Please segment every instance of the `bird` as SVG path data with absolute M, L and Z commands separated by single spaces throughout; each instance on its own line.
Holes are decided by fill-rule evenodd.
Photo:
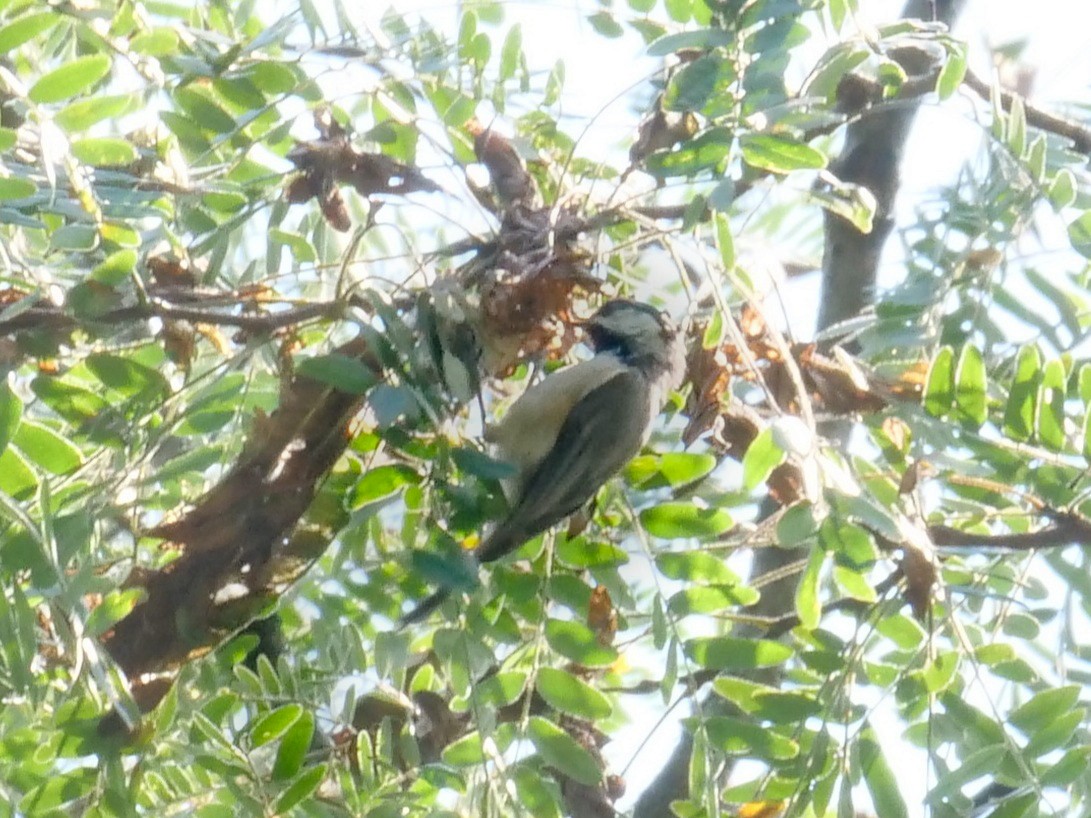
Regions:
M 627 299 L 614 299 L 605 304 L 583 324 L 595 356 L 551 374 L 524 392 L 485 436 L 496 458 L 513 466 L 512 475 L 501 482 L 508 501 L 508 513 L 491 529 L 473 552 L 477 566 L 499 560 L 530 539 L 558 523 L 588 503 L 601 487 L 635 456 L 648 440 L 652 424 L 671 390 L 678 388 L 684 369 L 684 352 L 679 330 L 667 314 L 650 305 Z M 448 598 L 451 589 L 442 587 L 401 618 L 401 627 L 422 620 Z

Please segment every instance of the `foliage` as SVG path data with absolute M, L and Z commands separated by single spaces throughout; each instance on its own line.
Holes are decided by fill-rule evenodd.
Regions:
M 622 771 L 634 748 L 606 742 L 685 703 L 693 754 L 676 815 L 791 814 L 965 815 L 985 784 L 999 785 L 997 815 L 1086 813 L 1091 747 L 1082 694 L 1089 587 L 1091 370 L 1086 360 L 1091 214 L 1079 134 L 996 90 L 976 108 L 988 127 L 980 154 L 901 231 L 904 273 L 863 316 L 824 332 L 822 346 L 796 342 L 781 326 L 759 245 L 780 242 L 814 256 L 821 210 L 868 232 L 880 217 L 873 192 L 839 178 L 830 158 L 844 124 L 924 98 L 956 119 L 968 48 L 938 25 L 906 20 L 858 34 L 844 0 L 632 0 L 587 11 L 595 41 L 637 37 L 657 67 L 637 90 L 629 161 L 586 149 L 564 103 L 594 78 L 569 76 L 563 60 L 541 71 L 524 51 L 532 36 L 496 2 L 463 2 L 457 28 L 391 11 L 370 27 L 339 2 L 274 17 L 257 3 L 0 3 L 0 250 L 0 694 L 0 793 L 19 815 L 468 814 L 598 815 L 644 783 Z M 569 327 L 600 291 L 645 297 L 688 317 L 689 370 L 646 451 L 603 491 L 589 519 L 535 540 L 480 575 L 462 553 L 501 510 L 497 484 L 508 472 L 480 445 L 481 411 L 499 412 L 535 372 L 570 354 L 577 338 Z M 754 616 L 775 578 L 746 578 L 751 550 L 776 547 L 797 553 L 793 596 Z M 462 592 L 426 624 L 399 631 L 396 619 L 438 583 Z M 761 498 L 779 509 L 758 520 Z

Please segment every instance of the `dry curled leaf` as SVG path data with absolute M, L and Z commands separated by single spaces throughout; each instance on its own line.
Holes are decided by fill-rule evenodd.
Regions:
M 145 263 L 148 270 L 151 275 L 152 283 L 157 286 L 167 288 L 193 289 L 199 284 L 199 276 L 187 259 L 172 255 L 148 256 Z
M 662 96 L 660 96 L 653 111 L 640 123 L 636 140 L 630 148 L 629 157 L 631 165 L 637 166 L 652 153 L 656 151 L 669 149 L 693 136 L 700 126 L 695 115 L 691 112 L 667 112 L 662 109 Z
M 589 603 L 587 624 L 595 634 L 597 641 L 603 645 L 612 645 L 615 639 L 618 628 L 618 616 L 609 593 L 605 586 L 599 585 L 593 589 Z
M 518 153 L 509 141 L 490 127 L 483 127 L 477 119 L 471 119 L 466 125 L 467 132 L 474 137 L 474 150 L 478 160 L 484 165 L 487 170 L 501 210 L 505 210 L 518 203 L 527 203 L 532 200 L 535 192 L 534 180 L 525 168 Z
M 439 186 L 427 178 L 416 168 L 397 161 L 383 154 L 360 151 L 352 145 L 348 132 L 332 117 L 326 108 L 315 112 L 315 123 L 321 137 L 317 140 L 299 143 L 287 155 L 301 173 L 289 181 L 284 195 L 288 202 L 298 205 L 316 197 L 324 217 L 335 229 L 345 232 L 352 224 L 338 184 L 351 185 L 361 196 L 368 197 L 377 194 L 405 195 L 412 192 L 432 192 L 440 190 Z

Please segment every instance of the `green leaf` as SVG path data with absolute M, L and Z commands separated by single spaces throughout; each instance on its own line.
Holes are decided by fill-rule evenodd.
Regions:
M 633 459 L 626 468 L 625 477 L 632 485 L 645 489 L 687 486 L 708 475 L 716 467 L 716 459 L 713 455 L 705 453 L 669 452 L 662 455 L 643 455 Z
M 612 14 L 604 9 L 587 16 L 587 20 L 595 31 L 602 36 L 612 39 L 618 38 L 624 35 L 624 30 Z
M 1065 788 L 1085 774 L 1091 763 L 1091 747 L 1084 746 L 1071 749 L 1064 754 L 1061 759 L 1040 775 L 1039 782 L 1043 788 Z
M 353 489 L 347 502 L 349 508 L 355 510 L 375 501 L 390 496 L 406 485 L 418 485 L 422 479 L 410 466 L 403 464 L 386 464 L 369 470 L 361 475 Z
M 137 258 L 136 252 L 130 248 L 114 252 L 92 270 L 88 278 L 110 287 L 113 287 L 128 279 L 135 269 Z
M 552 619 L 547 619 L 545 629 L 545 636 L 550 647 L 561 655 L 580 664 L 591 667 L 608 666 L 617 660 L 617 652 L 613 647 L 601 644 L 592 630 L 580 622 Z
M 0 53 L 8 53 L 51 28 L 62 20 L 64 16 L 54 11 L 27 14 L 12 21 L 0 29 Z
M 516 23 L 509 30 L 502 45 L 498 77 L 501 82 L 514 77 L 523 56 L 522 47 L 522 32 L 521 25 Z
M 669 34 L 662 36 L 650 44 L 647 50 L 648 55 L 652 57 L 666 56 L 686 49 L 706 50 L 722 46 L 732 45 L 735 40 L 735 33 L 721 28 L 705 28 L 696 30 Z
M 456 712 L 464 712 L 463 708 L 469 709 L 470 705 L 475 708 L 484 707 L 504 707 L 516 701 L 525 689 L 527 674 L 521 671 L 503 671 L 494 674 L 475 684 L 471 694 L 469 700 L 462 700 L 458 708 L 452 706 L 452 710 Z
M 159 27 L 137 35 L 130 40 L 130 49 L 136 53 L 156 57 L 167 56 L 177 51 L 179 43 L 179 35 L 175 29 L 167 27 Z
M 799 502 L 788 508 L 777 522 L 777 544 L 784 548 L 801 546 L 806 544 L 816 536 L 819 530 L 819 521 L 816 516 L 817 511 L 814 505 L 808 502 Z
M 136 108 L 140 102 L 138 94 L 96 96 L 91 99 L 79 100 L 71 103 L 56 114 L 54 122 L 69 133 L 82 131 L 105 119 L 117 119 Z
M 714 94 L 719 86 L 725 85 L 734 78 L 734 70 L 730 62 L 714 54 L 705 54 L 687 65 L 673 77 L 663 100 L 663 108 L 672 111 L 700 111 Z
M 797 757 L 799 753 L 799 745 L 794 741 L 778 734 L 767 727 L 737 718 L 722 716 L 684 719 L 683 723 L 691 732 L 699 725 L 704 727 L 709 743 L 727 755 L 736 756 L 754 756 L 760 759 L 775 761 L 786 761 Z
M 816 546 L 811 549 L 811 553 L 807 564 L 796 590 L 795 601 L 795 607 L 802 627 L 811 631 L 817 627 L 821 618 L 822 607 L 819 595 L 819 582 L 827 554 L 824 548 Z
M 682 176 L 692 176 L 702 171 L 716 168 L 729 154 L 731 142 L 731 134 L 727 129 L 717 127 L 708 130 L 696 137 L 689 140 L 676 150 L 668 152 L 657 151 L 647 158 L 645 166 L 650 174 L 663 177 Z
M 601 770 L 593 755 L 560 728 L 540 716 L 532 716 L 527 727 L 527 734 L 535 748 L 545 762 L 566 776 L 587 786 L 596 786 L 601 779 Z
M 574 716 L 595 720 L 608 718 L 612 711 L 612 706 L 608 698 L 594 688 L 565 670 L 544 667 L 539 670 L 536 686 L 538 692 L 551 707 Z
M 1042 444 L 1054 450 L 1061 451 L 1065 446 L 1065 405 L 1067 380 L 1064 364 L 1060 359 L 1053 359 L 1046 364 L 1039 387 L 1038 402 L 1037 433 Z
M 275 805 L 275 813 L 284 814 L 310 796 L 319 786 L 326 776 L 327 768 L 326 763 L 321 763 L 303 772 L 298 779 L 280 795 Z
M 1016 93 L 1013 97 L 1008 117 L 1008 133 L 1007 138 L 1008 146 L 1014 156 L 1022 157 L 1026 148 L 1027 128 L 1025 108 L 1022 97 Z
M 1061 168 L 1050 183 L 1046 194 L 1055 210 L 1060 210 L 1073 204 L 1076 198 L 1076 187 L 1074 178 L 1069 168 Z M 1080 234 L 1085 240 L 1091 238 L 1086 230 L 1081 228 Z M 1069 231 L 1072 236 L 1070 226 Z
M 132 588 L 112 591 L 104 596 L 101 603 L 93 609 L 87 619 L 85 626 L 86 632 L 89 637 L 96 638 L 103 634 L 131 612 L 135 606 L 147 597 L 147 591 L 142 588 Z
M 566 538 L 555 546 L 555 558 L 565 565 L 579 569 L 605 567 L 614 567 L 626 564 L 629 560 L 628 554 L 622 549 L 612 543 L 588 540 L 582 537 L 575 537 L 570 539 Z
M 865 186 L 841 181 L 835 178 L 827 179 L 823 187 L 814 186 L 806 193 L 809 199 L 816 202 L 826 210 L 847 220 L 861 233 L 868 234 L 872 231 L 875 214 L 878 206 L 874 194 Z
M 771 640 L 749 639 L 730 637 L 702 637 L 688 640 L 684 643 L 685 654 L 692 660 L 704 667 L 715 670 L 736 670 L 775 666 L 781 664 L 793 655 L 792 647 Z
M 758 718 L 778 724 L 795 724 L 813 716 L 819 716 L 825 706 L 812 695 L 798 692 L 783 692 L 775 690 L 768 691 L 758 690 L 753 695 L 754 708 L 750 712 Z
M 180 108 L 189 118 L 191 123 L 202 129 L 221 134 L 229 133 L 235 130 L 237 126 L 235 119 L 207 94 L 198 91 L 188 86 L 179 89 L 174 92 L 174 98 Z
M 38 187 L 31 180 L 14 177 L 0 177 L 0 201 L 24 199 L 34 194 Z
M 748 491 L 752 490 L 767 479 L 773 470 L 783 462 L 786 456 L 785 452 L 777 445 L 772 428 L 768 427 L 760 432 L 748 447 L 742 461 L 743 475 L 743 488 Z
M 878 599 L 875 589 L 864 574 L 854 568 L 835 564 L 833 572 L 834 580 L 847 596 L 870 604 Z
M 777 173 L 787 173 L 795 170 L 820 169 L 826 167 L 827 159 L 824 153 L 812 147 L 778 135 L 766 134 L 746 134 L 740 137 L 740 145 L 744 160 L 752 167 Z
M 558 59 L 551 70 L 547 78 L 543 96 L 542 106 L 549 106 L 556 103 L 564 87 L 566 75 L 565 65 L 563 60 Z
M 78 252 L 85 252 L 93 250 L 99 243 L 99 233 L 95 227 L 85 224 L 66 224 L 53 231 L 50 237 L 50 244 L 54 249 Z M 71 306 L 72 299 L 70 296 L 69 302 Z
M 86 138 L 73 142 L 71 148 L 73 155 L 83 163 L 99 167 L 125 167 L 131 165 L 138 156 L 136 149 L 126 140 L 118 138 Z
M 981 427 L 987 418 L 986 373 L 984 358 L 979 350 L 973 344 L 967 344 L 962 351 L 956 371 L 956 389 L 955 394 L 959 420 L 975 429 Z
M 940 777 L 928 795 L 928 803 L 932 804 L 937 803 L 959 791 L 962 787 L 980 777 L 994 775 L 1006 753 L 1004 746 L 992 745 L 975 751 L 963 758 L 961 764 Z
M 665 551 L 657 554 L 654 560 L 658 569 L 665 577 L 676 580 L 713 585 L 731 585 L 742 584 L 741 578 L 727 566 L 723 558 L 712 553 L 703 551 Z
M 694 503 L 680 502 L 668 502 L 643 510 L 640 514 L 641 525 L 652 535 L 664 539 L 689 538 L 709 538 L 718 536 L 732 527 L 733 521 L 730 515 L 721 509 L 702 507 Z
M 31 100 L 39 104 L 54 103 L 68 99 L 88 89 L 104 77 L 111 69 L 111 60 L 106 54 L 95 54 L 78 58 L 42 76 L 31 88 L 28 95 Z
M 858 738 L 857 747 L 861 770 L 877 814 L 889 818 L 908 818 L 908 811 L 897 782 L 897 778 L 886 761 L 874 730 L 868 725 Z
M 38 481 L 33 471 L 19 452 L 10 447 L 0 453 L 0 491 L 12 497 L 22 498 L 38 485 Z
M 923 395 L 923 403 L 925 410 L 934 416 L 941 417 L 949 413 L 954 401 L 954 350 L 948 346 L 944 346 L 937 352 L 930 366 Z
M 303 713 L 303 708 L 300 704 L 291 703 L 282 706 L 259 718 L 252 726 L 250 730 L 251 743 L 254 748 L 260 747 L 282 736 L 299 720 Z
M 676 616 L 684 616 L 692 614 L 707 614 L 720 612 L 732 608 L 754 604 L 760 597 L 758 591 L 747 586 L 737 585 L 714 585 L 710 586 L 693 586 L 677 592 L 669 599 L 668 608 Z
M 1069 685 L 1056 688 L 1048 689 L 1038 693 L 1010 713 L 1008 719 L 1009 723 L 1028 734 L 1058 718 L 1072 709 L 1079 700 L 1081 689 L 1078 685 Z
M 17 813 L 21 815 L 38 815 L 57 814 L 54 810 L 79 798 L 83 798 L 92 791 L 99 778 L 98 770 L 81 767 L 63 772 L 59 772 L 47 778 L 45 782 L 29 790 L 19 803 Z M 67 811 L 61 811 L 66 814 L 72 814 Z
M 339 353 L 331 353 L 304 359 L 298 363 L 296 369 L 298 375 L 326 384 L 349 394 L 364 395 L 379 381 L 372 369 L 358 359 Z
M 664 5 L 669 17 L 674 21 L 680 23 L 688 23 L 693 15 L 693 0 L 664 0 Z
M 105 353 L 95 353 L 88 356 L 85 362 L 87 367 L 96 378 L 106 386 L 128 396 L 136 396 L 156 398 L 168 395 L 171 391 L 169 383 L 164 375 L 157 370 L 129 358 Z
M 1029 440 L 1034 433 L 1041 362 L 1040 354 L 1035 346 L 1029 344 L 1021 349 L 1017 358 L 1015 375 L 1009 393 L 1005 411 L 1002 429 L 1005 435 L 1017 441 L 1023 442 Z
M 70 422 L 78 424 L 93 419 L 108 408 L 106 401 L 96 393 L 67 381 L 57 378 L 41 376 L 31 381 L 31 390 L 45 403 L 59 415 Z
M 715 213 L 716 238 L 722 262 L 726 271 L 734 270 L 736 259 L 734 245 L 729 219 L 725 213 Z
M 509 462 L 496 459 L 477 449 L 466 447 L 458 447 L 451 450 L 452 459 L 459 469 L 480 478 L 488 480 L 502 480 L 517 475 L 517 468 Z
M 23 404 L 21 400 L 12 390 L 6 380 L 0 380 L 0 454 L 4 451 L 17 432 L 22 414 Z
M 517 797 L 515 801 L 521 813 L 536 818 L 563 818 L 559 802 L 561 796 L 558 788 L 547 771 L 535 769 L 528 765 L 518 765 L 513 768 L 509 767 L 510 781 L 514 783 Z M 457 818 L 455 813 L 438 813 L 433 809 L 430 814 L 439 818 Z
M 442 759 L 444 763 L 457 767 L 466 767 L 479 765 L 489 760 L 484 750 L 483 743 L 483 737 L 479 731 L 474 731 L 451 743 L 443 750 Z M 496 731 L 491 737 L 498 751 L 502 754 L 509 747 L 514 736 L 514 725 L 508 723 L 499 725 Z
M 900 648 L 910 650 L 917 648 L 925 639 L 926 635 L 920 624 L 914 620 L 902 614 L 894 614 L 880 619 L 876 627 L 877 631 L 891 640 Z
M 1083 442 L 1082 453 L 1086 461 L 1091 462 L 1091 406 L 1086 411 L 1083 424 L 1082 433 Z
M 36 422 L 24 419 L 18 428 L 13 441 L 30 460 L 45 470 L 56 475 L 67 474 L 82 466 L 83 458 L 80 449 L 49 427 Z
M 1068 235 L 1073 249 L 1085 257 L 1091 258 L 1091 211 L 1087 211 L 1068 225 Z
M 961 85 L 967 69 L 966 52 L 964 47 L 950 48 L 946 60 L 937 77 L 935 89 L 937 94 L 942 101 L 951 97 Z

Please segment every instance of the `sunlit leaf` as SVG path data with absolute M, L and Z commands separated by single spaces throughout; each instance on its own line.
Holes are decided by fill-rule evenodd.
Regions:
M 528 724 L 527 734 L 535 748 L 545 761 L 565 775 L 588 786 L 594 786 L 601 778 L 601 771 L 590 752 L 579 744 L 568 734 L 554 724 L 539 716 L 532 716 Z
M 23 403 L 6 382 L 0 382 L 0 453 L 3 452 L 17 431 L 22 414 Z
M 685 652 L 692 660 L 705 667 L 718 670 L 736 670 L 775 666 L 781 664 L 793 655 L 793 650 L 784 644 L 769 640 L 755 640 L 730 637 L 703 637 L 689 640 L 685 644 Z
M 740 137 L 740 145 L 744 160 L 753 167 L 778 173 L 787 173 L 794 170 L 819 169 L 826 167 L 827 159 L 822 152 L 809 146 L 784 137 L 770 134 L 750 134 Z
M 1021 349 L 1016 361 L 1015 374 L 1009 391 L 1002 428 L 1006 435 L 1018 441 L 1028 441 L 1034 433 L 1041 362 L 1039 352 L 1035 346 L 1029 345 Z
M 579 717 L 593 720 L 607 718 L 612 711 L 612 706 L 607 698 L 593 687 L 565 670 L 544 667 L 539 670 L 536 686 L 538 693 L 553 707 L 563 712 Z
M 31 100 L 39 104 L 59 102 L 70 98 L 86 90 L 103 78 L 111 69 L 111 60 L 106 54 L 94 54 L 78 58 L 42 76 L 30 89 L 28 95 Z
M 665 539 L 690 538 L 707 538 L 717 536 L 731 528 L 733 520 L 725 510 L 698 506 L 694 503 L 672 502 L 662 504 L 643 510 L 640 515 L 641 524 L 651 535 Z
M 953 405 L 955 395 L 954 360 L 954 352 L 952 348 L 944 346 L 940 349 L 933 358 L 926 381 L 923 398 L 923 403 L 926 411 L 935 416 L 944 416 L 949 412 Z
M 617 651 L 610 646 L 601 644 L 592 630 L 582 623 L 555 619 L 547 619 L 545 627 L 545 636 L 551 648 L 571 660 L 587 666 L 602 666 L 612 664 L 617 658 Z
M 955 394 L 959 420 L 975 428 L 981 427 L 987 418 L 986 375 L 985 361 L 980 351 L 973 344 L 967 344 L 960 355 L 955 377 L 956 381 Z

